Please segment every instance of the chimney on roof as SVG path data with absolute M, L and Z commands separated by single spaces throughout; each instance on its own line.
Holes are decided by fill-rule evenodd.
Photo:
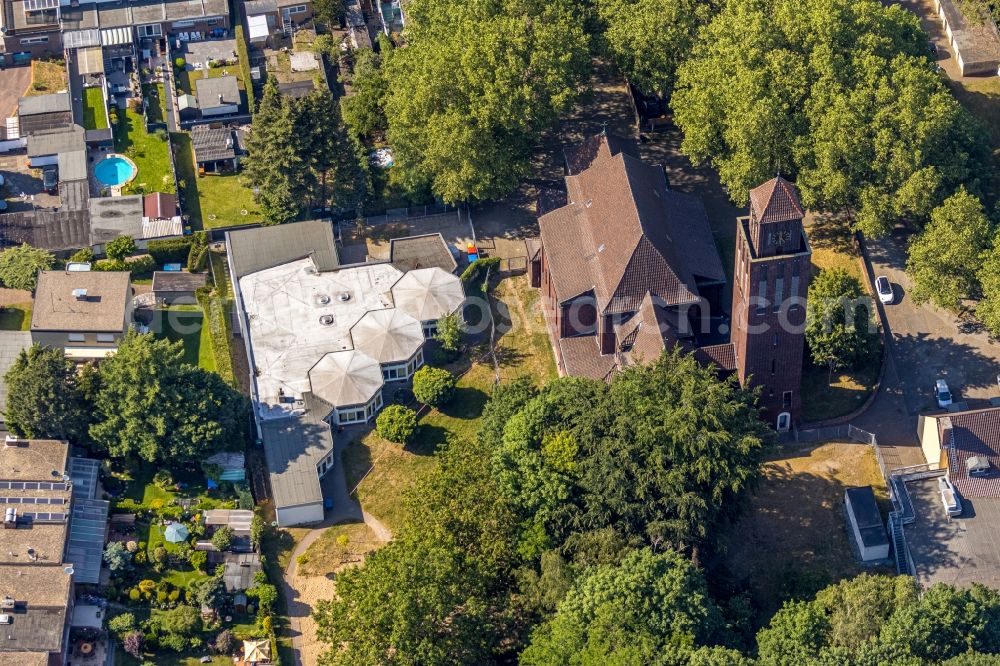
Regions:
M 9 435 L 5 435 L 4 444 L 4 448 L 13 447 L 17 447 L 24 446 L 28 443 L 26 440 L 22 440 L 16 437 Z
M 75 300 L 79 301 L 83 301 L 87 300 L 88 293 L 87 289 L 81 288 L 73 289 L 72 294 Z
M 17 509 L 9 507 L 5 509 L 4 519 L 4 523 L 3 525 L 4 529 L 17 529 Z M 6 597 L 3 602 L 6 603 Z
M 218 96 L 218 102 L 220 105 L 223 104 L 223 94 L 220 93 Z

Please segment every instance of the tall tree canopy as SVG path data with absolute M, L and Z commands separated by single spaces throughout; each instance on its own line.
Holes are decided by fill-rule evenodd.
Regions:
M 246 400 L 216 374 L 182 363 L 182 343 L 155 338 L 150 334 L 130 332 L 121 341 L 115 354 L 102 362 L 99 373 L 100 385 L 93 402 L 97 415 L 89 433 L 96 445 L 114 456 L 163 463 L 173 466 L 196 463 L 212 452 L 237 448 L 243 445 L 246 426 Z
M 910 246 L 906 269 L 914 283 L 909 293 L 916 303 L 930 302 L 947 309 L 957 309 L 961 300 L 977 296 L 979 292 L 979 279 L 977 273 L 983 253 L 990 247 L 991 227 L 980 200 L 964 190 L 960 190 L 932 211 L 930 222 L 921 234 L 915 237 Z
M 941 584 L 929 588 L 919 599 L 913 578 L 862 575 L 836 584 L 819 592 L 814 600 L 788 603 L 774 617 L 769 626 L 758 634 L 759 664 L 765 666 L 799 663 L 804 664 L 927 664 L 938 663 L 969 653 L 995 653 L 1000 651 L 1000 593 L 977 584 L 960 590 Z
M 87 414 L 81 382 L 74 363 L 67 358 L 61 348 L 42 347 L 36 344 L 26 350 L 22 350 L 4 377 L 7 387 L 6 424 L 11 431 L 21 437 L 30 438 L 67 440 L 78 444 L 85 440 L 87 435 Z M 85 377 L 89 375 L 89 371 L 85 371 Z
M 501 198 L 515 189 L 527 171 L 539 135 L 574 101 L 589 64 L 589 41 L 583 27 L 579 4 L 571 0 L 412 0 L 407 3 L 406 47 L 394 49 L 383 55 L 388 90 L 385 107 L 396 166 L 409 186 L 416 188 L 429 184 L 434 194 L 450 203 L 471 199 Z
M 843 269 L 822 270 L 809 287 L 807 302 L 807 320 L 805 336 L 813 363 L 828 367 L 830 374 L 837 368 L 856 367 L 870 360 L 878 349 L 879 333 L 875 324 L 873 303 L 858 279 Z
M 721 614 L 709 597 L 704 577 L 690 561 L 673 552 L 654 554 L 648 547 L 627 553 L 620 563 L 597 567 L 579 580 L 559 605 L 553 617 L 533 631 L 530 645 L 521 655 L 520 663 L 526 666 L 597 666 L 605 664 L 677 664 L 695 646 L 713 639 L 722 626 Z
M 257 198 L 267 222 L 276 224 L 291 221 L 310 209 L 331 207 L 354 211 L 367 194 L 366 176 L 359 144 L 347 131 L 341 120 L 338 104 L 328 90 L 316 90 L 301 99 L 294 100 L 282 96 L 273 77 L 268 81 L 254 117 L 253 129 L 248 138 L 248 156 L 244 163 L 244 175 L 258 190 Z
M 898 216 L 921 220 L 962 182 L 974 191 L 989 168 L 982 133 L 933 70 L 926 52 L 927 39 L 916 16 L 898 6 L 885 7 L 874 0 L 808 0 L 792 3 L 777 0 L 736 0 L 727 3 L 702 31 L 691 56 L 679 67 L 672 105 L 684 135 L 682 149 L 695 163 L 712 162 L 735 202 L 745 206 L 750 189 L 781 171 L 795 178 L 805 204 L 814 208 L 852 211 L 856 227 L 873 236 L 885 233 Z
M 369 48 L 361 48 L 354 52 L 354 59 L 351 78 L 352 94 L 340 99 L 341 112 L 345 123 L 353 132 L 362 137 L 371 137 L 385 132 L 388 122 L 383 108 L 388 90 L 388 85 L 382 67 L 382 55 Z M 392 49 L 391 43 L 384 35 L 380 35 L 379 42 L 381 53 Z
M 677 68 L 694 46 L 699 28 L 710 18 L 715 3 L 702 0 L 596 0 L 597 13 L 604 24 L 603 38 L 608 51 L 630 82 L 645 94 L 668 98 L 673 89 Z
M 21 245 L 8 248 L 0 251 L 0 282 L 7 288 L 34 291 L 36 284 L 38 271 L 49 270 L 55 265 L 55 256 L 43 249 L 30 246 L 26 243 Z

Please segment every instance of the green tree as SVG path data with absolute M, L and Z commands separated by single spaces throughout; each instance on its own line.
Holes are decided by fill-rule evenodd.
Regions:
M 442 349 L 451 354 L 457 353 L 461 345 L 462 339 L 465 331 L 464 322 L 458 314 L 452 313 L 440 318 L 437 323 L 437 331 L 434 338 L 439 342 Z
M 79 376 L 72 361 L 67 359 L 62 349 L 39 346 L 35 344 L 20 353 L 4 377 L 8 391 L 6 411 L 6 425 L 16 435 L 31 439 L 59 439 L 81 444 L 86 440 L 88 420 L 84 397 Z
M 38 271 L 51 270 L 55 264 L 55 257 L 49 251 L 32 247 L 25 243 L 19 246 L 11 247 L 0 252 L 0 280 L 6 288 L 35 291 Z
M 952 96 L 927 59 L 925 35 L 915 14 L 869 0 L 808 0 L 792 4 L 779 0 L 737 0 L 727 3 L 702 30 L 689 58 L 678 68 L 676 88 L 671 101 L 677 123 L 684 131 L 682 150 L 696 163 L 712 162 L 734 201 L 745 206 L 749 190 L 780 171 L 795 178 L 805 204 L 811 208 L 851 212 L 855 226 L 870 235 L 885 234 L 899 217 L 920 221 L 961 183 L 975 191 L 990 171 L 982 132 Z
M 376 420 L 376 428 L 380 436 L 389 441 L 398 444 L 405 445 L 411 441 L 417 429 L 417 420 L 415 411 L 403 405 L 390 405 L 379 414 Z
M 222 526 L 215 531 L 212 535 L 211 540 L 212 545 L 219 551 L 222 552 L 228 551 L 232 544 L 235 533 L 231 527 L 227 526 Z
M 127 235 L 122 235 L 107 243 L 105 247 L 105 253 L 110 260 L 117 261 L 123 261 L 136 252 L 136 245 L 133 238 Z
M 93 251 L 89 248 L 83 248 L 74 253 L 70 258 L 69 261 L 75 263 L 90 263 L 93 261 L 94 257 Z
M 345 14 L 344 5 L 343 0 L 317 0 L 313 5 L 314 19 L 330 29 L 335 29 Z
M 499 384 L 494 390 L 483 410 L 478 438 L 492 450 L 498 447 L 502 441 L 504 428 L 511 417 L 519 411 L 524 405 L 538 394 L 538 390 L 530 377 L 522 376 L 510 382 Z
M 249 133 L 247 140 L 248 155 L 243 162 L 244 177 L 258 190 L 257 199 L 267 223 L 278 224 L 294 220 L 298 217 L 304 199 L 302 188 L 306 180 L 303 162 L 296 152 L 295 127 L 288 102 L 279 91 L 275 77 L 269 77 L 254 116 L 253 131 Z
M 694 46 L 698 30 L 710 17 L 713 11 L 713 3 L 702 0 L 596 0 L 598 15 L 604 24 L 603 38 L 608 51 L 630 82 L 646 95 L 654 95 L 665 99 L 669 98 L 673 88 L 677 68 Z
M 113 573 L 120 573 L 127 570 L 130 566 L 132 561 L 132 555 L 121 542 L 113 541 L 106 546 L 103 555 L 103 559 L 109 570 Z
M 832 372 L 839 368 L 856 367 L 868 361 L 878 349 L 879 337 L 873 314 L 874 307 L 871 299 L 865 292 L 859 280 L 842 268 L 822 270 L 811 284 L 808 292 L 805 336 L 813 363 L 829 368 L 828 382 L 832 381 Z
M 354 60 L 351 79 L 352 95 L 341 97 L 340 102 L 342 117 L 348 128 L 360 137 L 369 138 L 385 133 L 388 123 L 384 109 L 385 98 L 389 90 L 387 81 L 382 69 L 382 56 L 369 48 L 361 48 L 354 52 Z M 392 48 L 388 39 L 383 39 L 380 35 L 380 48 L 383 53 Z
M 981 257 L 989 247 L 991 231 L 989 221 L 978 198 L 961 189 L 931 212 L 931 222 L 910 244 L 906 270 L 914 282 L 909 294 L 916 303 L 930 302 L 942 308 L 956 310 L 962 300 L 977 296 L 980 286 L 977 273 L 981 263 Z
M 94 402 L 97 414 L 89 433 L 94 443 L 114 456 L 163 463 L 173 467 L 196 463 L 211 452 L 236 449 L 244 444 L 246 405 L 245 399 L 217 375 L 182 363 L 181 343 L 155 338 L 151 335 L 129 332 L 120 342 L 117 352 L 99 365 L 100 379 Z
M 1000 243 L 995 236 L 991 249 L 984 253 L 981 265 L 976 274 L 982 294 L 982 298 L 976 306 L 976 316 L 986 327 L 994 337 L 1000 337 Z
M 259 613 L 264 616 L 268 615 L 272 612 L 278 596 L 277 590 L 275 586 L 268 583 L 257 584 L 246 591 L 248 597 L 257 599 L 258 603 Z
M 250 531 L 251 544 L 256 548 L 260 548 L 262 542 L 267 530 L 267 524 L 263 517 L 258 514 L 255 514 L 251 522 Z
M 455 376 L 445 369 L 428 366 L 423 366 L 413 376 L 413 390 L 415 398 L 423 404 L 433 407 L 439 407 L 448 403 L 454 395 L 455 385 Z
M 135 630 L 137 625 L 135 616 L 129 612 L 123 612 L 108 621 L 108 629 L 117 636 L 122 637 L 126 634 Z
M 578 3 L 572 0 L 499 0 L 495 2 L 467 2 L 463 0 L 417 0 L 407 4 L 406 46 L 383 53 L 386 82 L 385 113 L 389 120 L 388 135 L 401 181 L 413 191 L 429 184 L 434 195 L 449 203 L 502 197 L 514 190 L 529 171 L 531 158 L 542 132 L 572 106 L 590 65 L 589 45 Z
M 529 666 L 553 666 L 565 664 L 597 665 L 610 663 L 635 664 L 666 663 L 665 654 L 684 655 L 695 645 L 710 640 L 722 625 L 721 615 L 710 599 L 704 578 L 690 561 L 673 552 L 655 554 L 648 548 L 629 552 L 619 564 L 599 567 L 577 582 L 559 605 L 555 615 L 532 633 L 531 642 L 521 656 L 520 663 Z
M 215 609 L 219 609 L 224 605 L 228 598 L 225 582 L 222 576 L 218 575 L 195 582 L 190 588 L 194 595 L 194 601 L 199 604 L 205 606 Z
M 158 614 L 153 621 L 162 632 L 182 637 L 190 637 L 201 631 L 202 623 L 199 609 L 188 605 L 182 605 Z

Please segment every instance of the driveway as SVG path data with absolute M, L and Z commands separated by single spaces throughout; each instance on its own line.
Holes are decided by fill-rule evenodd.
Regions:
M 18 66 L 4 69 L 0 69 L 0 115 L 4 118 L 14 115 L 17 109 L 17 100 L 26 92 L 31 81 L 31 66 Z
M 889 238 L 867 243 L 873 275 L 887 275 L 893 284 L 896 300 L 894 304 L 880 308 L 886 331 L 888 365 L 882 387 L 872 406 L 855 424 L 876 434 L 881 445 L 917 447 L 916 430 L 917 414 L 938 410 L 931 390 L 937 377 L 946 379 L 957 401 L 967 402 L 970 407 L 988 406 L 990 398 L 1000 395 L 997 378 L 1000 373 L 1000 345 L 977 327 L 964 324 L 957 316 L 928 304 L 916 305 L 909 296 L 911 281 L 905 273 L 906 248 L 911 234 L 898 228 Z M 918 449 L 898 452 L 900 464 L 905 465 L 925 462 Z

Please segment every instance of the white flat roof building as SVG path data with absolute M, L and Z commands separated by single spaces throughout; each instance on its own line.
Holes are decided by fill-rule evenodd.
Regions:
M 323 499 L 319 478 L 334 466 L 331 426 L 369 422 L 383 405 L 382 391 L 386 382 L 405 381 L 423 364 L 423 344 L 438 319 L 461 310 L 465 293 L 459 278 L 437 267 L 404 272 L 387 262 L 321 269 L 312 255 L 242 274 L 235 269 L 241 328 L 245 337 L 251 367 L 255 413 L 268 464 L 278 523 L 283 526 L 323 520 Z

